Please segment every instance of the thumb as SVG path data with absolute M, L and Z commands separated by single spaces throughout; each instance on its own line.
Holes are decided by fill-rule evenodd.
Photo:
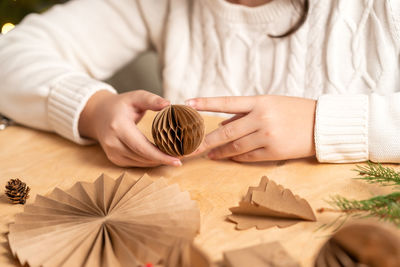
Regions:
M 137 91 L 132 92 L 131 97 L 132 104 L 137 108 L 141 109 L 142 110 L 149 110 L 158 111 L 171 104 L 170 103 L 169 101 L 155 94 L 143 90 L 139 90 Z

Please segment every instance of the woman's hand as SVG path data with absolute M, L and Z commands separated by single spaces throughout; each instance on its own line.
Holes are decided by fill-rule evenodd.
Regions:
M 314 136 L 314 123 L 316 104 L 315 100 L 293 97 L 265 95 L 266 96 L 230 97 L 198 98 L 186 101 L 186 104 L 200 111 L 207 111 L 228 113 L 235 114 L 235 116 L 223 122 L 222 126 L 207 135 L 195 154 L 211 149 L 208 155 L 211 159 L 217 159 L 230 158 L 236 161 L 249 162 L 279 160 L 308 157 L 315 155 Z
M 145 91 L 139 90 L 118 95 L 105 91 L 100 91 L 96 93 L 90 98 L 80 116 L 79 123 L 79 133 L 83 136 L 98 140 L 110 161 L 119 166 L 137 166 L 142 167 L 155 166 L 163 164 L 177 166 L 181 165 L 180 160 L 165 154 L 160 151 L 150 142 L 146 138 L 139 130 L 136 125 L 144 115 L 147 110 L 153 110 L 157 111 L 169 105 L 168 101 L 158 96 Z

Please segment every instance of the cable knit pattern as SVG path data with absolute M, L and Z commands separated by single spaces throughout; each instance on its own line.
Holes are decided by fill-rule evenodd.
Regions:
M 325 72 L 320 70 L 324 67 L 323 57 L 322 57 L 325 52 L 326 47 L 325 40 L 326 28 L 328 17 L 333 7 L 333 3 L 324 1 L 312 1 L 310 6 L 309 17 L 306 23 L 309 25 L 308 38 L 307 56 L 306 60 L 307 68 L 307 75 L 306 86 L 307 90 L 304 90 L 309 97 L 316 98 L 323 93 L 325 86 Z
M 11 32 L 0 38 L 0 92 L 0 112 L 22 124 L 55 132 L 78 143 L 87 143 L 79 136 L 77 125 L 81 111 L 91 95 L 97 90 L 115 90 L 101 81 L 141 52 L 152 48 L 156 50 L 160 57 L 164 94 L 172 103 L 181 103 L 187 98 L 204 96 L 277 94 L 318 99 L 315 122 L 315 141 L 318 160 L 322 162 L 355 162 L 370 159 L 375 161 L 400 162 L 400 69 L 399 65 L 400 33 L 400 0 L 310 0 L 309 18 L 300 29 L 289 37 L 278 39 L 267 37 L 285 32 L 299 17 L 299 3 L 295 0 L 276 0 L 264 5 L 252 8 L 230 3 L 224 0 L 72 0 L 41 15 L 29 16 Z
M 286 86 L 288 90 L 287 95 L 298 96 L 303 96 L 304 93 L 306 64 L 307 42 L 307 35 L 309 24 L 306 24 L 290 37 L 290 54 L 288 68 L 288 73 L 287 82 Z

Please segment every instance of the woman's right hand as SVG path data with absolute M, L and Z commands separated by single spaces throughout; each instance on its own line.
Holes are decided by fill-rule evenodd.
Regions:
M 128 167 L 134 166 L 141 167 L 157 166 L 162 164 L 176 166 L 180 166 L 182 162 L 178 159 L 165 154 L 156 148 L 139 130 L 136 125 L 144 115 L 147 110 L 159 111 L 170 104 L 168 101 L 157 95 L 141 90 L 124 93 L 118 95 L 104 90 L 96 93 L 90 98 L 80 116 L 79 123 L 79 131 L 81 136 L 94 139 L 99 142 L 110 161 L 119 166 Z

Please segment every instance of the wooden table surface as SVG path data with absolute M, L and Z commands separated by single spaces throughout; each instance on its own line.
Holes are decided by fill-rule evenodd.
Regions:
M 17 126 L 12 126 L 0 132 L 0 215 L 0 266 L 18 266 L 18 262 L 11 255 L 7 240 L 8 225 L 14 221 L 15 214 L 23 211 L 23 205 L 11 205 L 4 194 L 4 186 L 10 178 L 20 178 L 31 187 L 31 197 L 27 203 L 33 202 L 36 194 L 46 195 L 56 187 L 68 190 L 76 181 L 94 181 L 100 174 L 105 173 L 115 178 L 125 171 L 138 177 L 146 172 L 154 178 L 163 176 L 171 183 L 178 183 L 182 190 L 188 190 L 193 198 L 199 203 L 201 214 L 201 230 L 195 241 L 213 260 L 221 260 L 223 251 L 240 248 L 265 242 L 278 241 L 285 247 L 291 256 L 299 261 L 302 266 L 311 266 L 317 252 L 332 229 L 318 230 L 321 225 L 332 222 L 339 215 L 330 213 L 317 214 L 317 222 L 305 222 L 283 229 L 274 228 L 263 230 L 252 229 L 241 231 L 235 230 L 235 224 L 226 221 L 226 216 L 230 214 L 229 208 L 237 205 L 242 196 L 247 192 L 248 187 L 258 185 L 260 177 L 264 175 L 290 189 L 295 193 L 308 200 L 313 209 L 329 206 L 325 202 L 332 195 L 338 194 L 348 197 L 358 199 L 366 198 L 372 195 L 390 192 L 391 188 L 383 188 L 353 179 L 356 175 L 353 164 L 320 164 L 314 159 L 296 160 L 280 162 L 241 164 L 230 161 L 212 161 L 203 156 L 184 160 L 183 166 L 178 168 L 166 166 L 154 168 L 120 168 L 109 162 L 99 146 L 79 146 L 54 134 L 29 129 Z M 138 126 L 149 137 L 151 130 L 151 124 L 154 113 L 148 113 Z M 207 131 L 217 128 L 221 119 L 214 117 L 205 117 Z

